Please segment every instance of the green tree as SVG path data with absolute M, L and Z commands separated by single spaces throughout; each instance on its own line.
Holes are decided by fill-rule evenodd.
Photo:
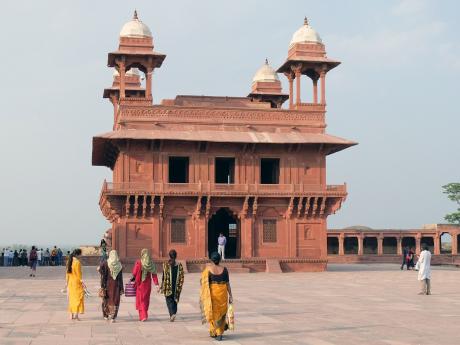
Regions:
M 446 215 L 445 218 L 449 223 L 460 224 L 460 183 L 449 183 L 449 184 L 442 186 L 443 190 L 443 193 L 447 194 L 448 198 L 453 201 L 456 202 L 459 207 L 456 212 L 451 213 Z

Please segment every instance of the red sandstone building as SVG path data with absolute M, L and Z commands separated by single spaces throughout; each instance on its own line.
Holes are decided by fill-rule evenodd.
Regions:
M 141 248 L 148 247 L 156 259 L 162 260 L 173 247 L 189 265 L 202 263 L 216 247 L 219 231 L 227 235 L 226 257 L 248 269 L 272 263 L 284 270 L 324 270 L 327 262 L 327 216 L 338 211 L 347 194 L 346 185 L 327 185 L 326 180 L 326 156 L 356 144 L 326 133 L 326 74 L 341 62 L 327 58 L 325 47 L 316 31 L 306 21 L 293 35 L 285 62 L 275 72 L 266 61 L 254 76 L 250 93 L 244 97 L 177 96 L 157 104 L 153 103 L 152 78 L 154 69 L 161 67 L 166 56 L 154 50 L 152 35 L 148 27 L 140 21 L 135 12 L 134 18 L 124 25 L 120 33 L 118 50 L 108 54 L 108 66 L 115 68 L 113 85 L 103 92 L 113 105 L 113 131 L 93 137 L 92 163 L 96 166 L 106 166 L 113 170 L 113 182 L 104 182 L 99 203 L 104 216 L 112 223 L 111 235 L 112 245 L 126 262 L 138 256 Z M 289 94 L 283 93 L 277 72 L 283 74 L 289 82 Z M 141 85 L 139 70 L 145 77 L 145 85 Z M 281 105 L 288 99 L 287 108 Z

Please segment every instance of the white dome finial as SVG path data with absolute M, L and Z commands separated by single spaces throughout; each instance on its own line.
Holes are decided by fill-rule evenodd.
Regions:
M 309 25 L 308 19 L 306 16 L 304 19 L 304 23 L 293 35 L 290 44 L 290 46 L 297 43 L 322 43 L 322 41 L 318 33 Z
M 120 32 L 120 37 L 128 37 L 141 38 L 152 37 L 151 31 L 150 30 L 147 25 L 145 25 L 140 19 L 139 21 L 137 10 L 134 11 L 133 19 L 126 23 L 122 28 Z
M 270 82 L 279 81 L 278 75 L 277 74 L 275 70 L 269 65 L 267 57 L 264 64 L 257 71 L 253 78 L 253 83 L 256 82 Z

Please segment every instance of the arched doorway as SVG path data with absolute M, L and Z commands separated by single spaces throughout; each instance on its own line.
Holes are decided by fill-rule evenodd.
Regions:
M 208 223 L 208 257 L 213 252 L 217 251 L 217 243 L 219 235 L 222 232 L 227 239 L 227 242 L 225 250 L 225 258 L 228 259 L 240 258 L 240 245 L 239 241 L 240 235 L 240 228 L 238 219 L 232 215 L 228 208 L 220 208 L 210 219 Z

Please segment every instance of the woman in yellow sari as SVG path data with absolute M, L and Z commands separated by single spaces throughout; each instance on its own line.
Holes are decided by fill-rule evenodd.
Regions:
M 78 258 L 81 254 L 81 249 L 75 249 L 72 253 L 68 259 L 66 267 L 66 277 L 68 296 L 68 310 L 71 315 L 71 319 L 80 321 L 79 314 L 84 314 L 84 284 L 82 278 L 81 264 Z
M 202 315 L 202 323 L 208 322 L 210 336 L 220 341 L 224 332 L 227 328 L 226 317 L 228 307 L 228 303 L 232 304 L 233 302 L 232 294 L 229 279 L 229 274 L 227 269 L 219 265 L 221 260 L 220 256 L 216 251 L 210 255 L 211 263 L 202 271 L 201 281 L 200 304 Z

